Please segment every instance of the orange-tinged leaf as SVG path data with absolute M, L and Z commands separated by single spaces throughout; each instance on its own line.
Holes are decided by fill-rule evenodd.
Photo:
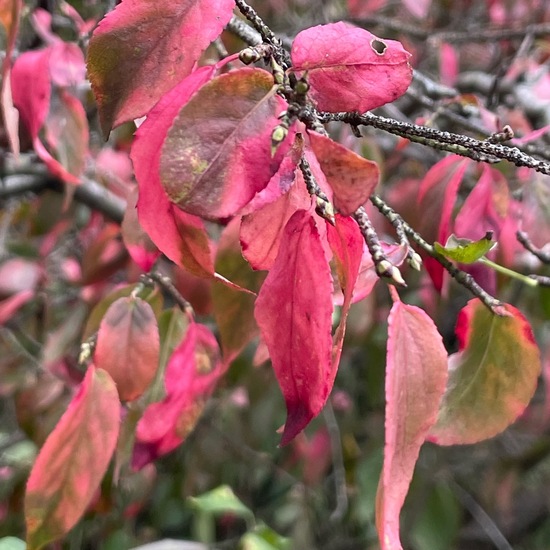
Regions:
M 288 413 L 281 444 L 286 445 L 321 411 L 333 386 L 335 372 L 332 367 L 331 354 L 332 279 L 319 233 L 312 215 L 304 210 L 296 211 L 287 223 L 276 260 L 263 285 L 256 301 L 255 316 L 263 338 L 268 348 L 274 370 L 285 400 Z
M 119 430 L 120 404 L 115 384 L 107 372 L 90 365 L 80 388 L 57 425 L 47 439 L 38 456 L 31 472 L 25 496 L 25 512 L 27 528 L 27 549 L 37 550 L 49 542 L 65 535 L 77 522 L 83 514 L 100 484 L 115 448 Z
M 334 205 L 342 215 L 349 215 L 366 202 L 377 186 L 380 175 L 377 164 L 366 159 L 327 137 L 310 131 L 309 135 L 312 148 L 326 177 L 327 181 L 334 193 Z
M 430 440 L 441 445 L 448 445 L 473 443 L 495 436 L 514 422 L 527 406 L 534 393 L 541 370 L 540 354 L 529 323 L 517 309 L 507 304 L 503 307 L 508 315 L 494 315 L 477 299 L 472 299 L 461 312 L 457 324 L 456 332 L 460 345 L 459 351 L 449 357 L 449 381 L 441 406 L 437 423 L 430 432 Z
M 431 319 L 422 309 L 396 301 L 390 311 L 387 348 L 385 438 L 384 463 L 376 500 L 376 523 L 382 550 L 402 550 L 399 534 L 399 515 L 408 490 L 420 449 L 430 428 L 436 422 L 439 403 L 444 392 L 447 378 L 447 355 L 440 335 Z
M 153 310 L 147 302 L 139 298 L 125 297 L 117 300 L 109 307 L 102 321 L 98 332 L 95 353 L 95 362 L 98 368 L 102 368 L 108 372 L 116 383 L 121 401 L 131 401 L 140 396 L 147 388 L 154 378 L 159 363 L 159 335 L 157 323 Z

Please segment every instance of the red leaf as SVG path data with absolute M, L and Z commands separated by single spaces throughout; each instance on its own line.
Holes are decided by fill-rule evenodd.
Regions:
M 205 326 L 191 322 L 183 341 L 173 353 L 168 364 L 165 377 L 166 397 L 160 402 L 149 405 L 138 424 L 136 434 L 136 445 L 132 462 L 134 468 L 141 468 L 153 460 L 169 452 L 181 444 L 194 427 L 207 400 L 213 391 L 218 380 L 224 371 L 223 366 L 219 359 L 219 349 L 215 338 Z
M 309 93 L 319 110 L 332 112 L 345 111 L 355 111 L 364 112 L 381 106 L 396 99 L 406 91 L 412 79 L 412 69 L 408 62 L 410 55 L 398 41 L 380 39 L 367 31 L 342 22 L 332 24 L 322 25 L 304 30 L 297 35 L 293 43 L 291 53 L 294 70 L 301 74 L 307 71 L 307 78 L 311 88 Z
M 37 458 L 30 475 L 25 496 L 25 511 L 27 526 L 27 542 L 29 550 L 38 549 L 45 544 L 66 534 L 82 516 L 96 491 L 106 471 L 117 441 L 119 430 L 120 405 L 115 384 L 107 373 L 90 365 L 80 388 L 57 425 L 48 437 Z
M 221 32 L 231 17 L 234 4 L 233 0 L 181 0 L 177 2 L 160 2 L 148 0 L 124 0 L 100 22 L 90 41 L 88 56 L 88 72 L 99 108 L 101 125 L 106 137 L 112 127 L 144 115 L 163 95 L 191 72 L 203 51 Z
M 332 388 L 335 373 L 331 363 L 331 347 L 332 283 L 329 269 L 317 227 L 310 213 L 301 209 L 293 214 L 286 226 L 277 258 L 262 287 L 256 302 L 255 315 L 263 338 L 269 350 L 274 370 L 285 399 L 288 415 L 280 445 L 287 444 L 321 411 Z
M 351 214 L 366 202 L 378 183 L 380 174 L 377 164 L 362 157 L 329 138 L 311 131 L 309 135 L 311 146 L 319 162 L 321 168 L 334 194 L 334 204 L 341 214 L 346 216 Z
M 291 189 L 296 179 L 296 172 L 298 163 L 303 153 L 304 147 L 304 143 L 301 134 L 297 134 L 293 144 L 283 159 L 276 174 L 272 177 L 267 186 L 258 193 L 256 195 L 242 211 L 243 214 L 250 214 L 275 201 Z
M 136 178 L 139 184 L 138 213 L 139 222 L 155 244 L 167 257 L 193 274 L 202 277 L 212 276 L 214 269 L 209 240 L 201 220 L 178 209 L 168 199 L 160 183 L 159 168 L 161 148 L 167 132 L 180 108 L 188 102 L 190 97 L 214 75 L 216 66 L 208 66 L 198 69 L 162 98 L 149 114 L 137 132 L 132 147 L 131 156 L 134 166 Z
M 298 173 L 297 181 L 288 192 L 280 197 L 275 201 L 264 206 L 260 209 L 242 218 L 240 238 L 243 255 L 255 270 L 270 270 L 278 254 L 281 238 L 288 220 L 296 211 L 301 209 L 306 210 L 310 208 L 312 203 L 311 197 L 307 191 L 302 175 Z
M 489 230 L 494 233 L 494 240 L 498 240 L 502 228 L 509 213 L 510 194 L 507 182 L 501 172 L 488 166 L 484 166 L 481 176 L 473 189 L 464 202 L 455 220 L 454 232 L 458 237 L 476 240 L 481 239 Z
M 437 423 L 431 431 L 430 440 L 441 445 L 448 445 L 473 443 L 492 437 L 507 428 L 525 409 L 534 393 L 541 369 L 540 354 L 528 322 L 518 310 L 508 304 L 504 306 L 506 315 L 500 316 L 494 315 L 477 299 L 473 299 L 461 310 L 457 323 L 456 332 L 459 343 L 459 351 L 449 357 L 449 381 L 440 410 Z
M 333 252 L 339 281 L 344 297 L 339 324 L 334 335 L 333 352 L 333 369 L 337 369 L 339 362 L 345 334 L 347 317 L 351 306 L 354 289 L 363 257 L 363 250 L 364 240 L 360 230 L 354 219 L 337 214 L 335 218 L 337 226 L 333 227 L 327 223 L 327 233 L 328 241 Z
M 232 216 L 252 199 L 256 193 L 265 188 L 272 177 L 277 171 L 293 135 L 293 130 L 272 159 L 271 152 L 271 133 L 279 122 L 277 118 L 286 107 L 286 102 L 276 94 L 272 75 L 266 71 L 247 67 L 219 76 L 203 86 L 179 112 L 169 130 L 163 146 L 160 161 L 161 182 L 170 200 L 186 212 L 205 218 L 222 218 Z
M 48 114 L 50 106 L 51 84 L 49 64 L 53 46 L 39 51 L 26 52 L 19 57 L 14 65 L 12 73 L 12 88 L 14 104 L 19 111 L 21 118 L 29 131 L 35 151 L 48 167 L 53 174 L 67 182 L 75 184 L 79 183 L 79 178 L 72 174 L 55 159 L 46 148 L 38 136 Z M 76 115 L 76 127 L 80 126 L 87 137 L 87 124 L 85 114 L 81 104 L 76 113 L 74 103 L 69 104 Z
M 459 188 L 465 173 L 471 161 L 455 155 L 450 155 L 438 162 L 428 171 L 421 184 L 418 195 L 418 207 L 423 213 L 421 225 L 418 230 L 428 242 L 437 242 L 444 244 L 451 233 L 450 230 L 451 216 Z M 438 261 L 429 257 L 425 257 L 425 266 L 432 279 L 434 286 L 438 291 L 442 291 L 444 269 Z
M 147 388 L 154 378 L 159 362 L 159 336 L 157 323 L 154 312 L 149 304 L 139 298 L 127 297 L 116 300 L 108 309 L 101 323 L 98 333 L 95 354 L 95 362 L 98 368 L 102 368 L 109 373 L 115 382 L 122 401 L 131 401 L 140 396 Z
M 15 105 L 19 111 L 22 120 L 29 132 L 32 139 L 36 139 L 48 113 L 50 100 L 51 85 L 49 67 L 50 47 L 42 50 L 25 52 L 19 56 L 14 64 L 11 75 L 13 100 Z
M 389 328 L 387 347 L 385 435 L 384 463 L 376 500 L 376 523 L 382 550 L 402 550 L 399 535 L 399 517 L 410 483 L 420 448 L 436 419 L 441 398 L 444 392 L 447 378 L 447 354 L 440 335 L 431 319 L 422 309 L 395 301 L 388 320 Z

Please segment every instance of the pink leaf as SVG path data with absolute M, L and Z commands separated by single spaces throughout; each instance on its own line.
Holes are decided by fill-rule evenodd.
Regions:
M 271 154 L 271 133 L 279 122 L 277 118 L 286 107 L 286 102 L 276 94 L 272 75 L 266 71 L 247 67 L 219 76 L 203 86 L 178 113 L 163 145 L 160 161 L 161 182 L 170 200 L 188 213 L 207 218 L 222 218 L 232 216 L 252 199 L 256 193 L 265 188 L 273 175 L 277 172 L 287 147 L 291 142 L 293 131 L 289 132 L 289 136 L 273 158 Z
M 22 120 L 29 131 L 35 151 L 54 175 L 69 183 L 77 184 L 80 180 L 56 160 L 46 148 L 38 136 L 48 114 L 51 94 L 51 84 L 49 64 L 53 46 L 43 50 L 26 52 L 19 57 L 14 65 L 12 73 L 12 88 L 14 105 L 19 111 Z M 76 115 L 75 124 L 87 135 L 87 124 L 82 105 L 76 111 L 74 103 L 71 103 L 72 111 Z
M 88 156 L 89 130 L 86 112 L 81 102 L 64 90 L 52 96 L 50 110 L 45 125 L 45 140 L 50 148 L 59 160 L 44 157 L 43 160 L 52 173 L 72 183 L 78 183 L 85 169 Z
M 321 168 L 334 194 L 334 204 L 341 214 L 346 216 L 351 214 L 366 202 L 378 183 L 380 175 L 377 164 L 362 157 L 329 138 L 311 131 L 309 135 L 311 146 L 319 162 Z
M 132 464 L 136 468 L 141 468 L 156 458 L 169 452 L 181 444 L 194 427 L 207 400 L 213 391 L 218 380 L 224 371 L 223 366 L 219 359 L 219 349 L 215 338 L 205 326 L 191 322 L 183 341 L 172 354 L 167 367 L 165 379 L 166 397 L 160 402 L 149 405 L 137 426 L 136 443 Z
M 57 85 L 63 87 L 75 86 L 85 81 L 86 71 L 86 67 L 83 53 L 79 46 L 75 43 L 57 42 L 52 45 L 50 58 L 49 62 L 52 81 Z
M 403 0 L 403 3 L 410 13 L 414 16 L 419 19 L 425 19 L 428 15 L 431 5 L 431 0 Z
M 409 64 L 410 55 L 398 41 L 380 39 L 366 30 L 341 22 L 332 24 L 322 25 L 304 30 L 297 35 L 293 43 L 291 53 L 294 70 L 301 74 L 307 72 L 307 78 L 311 88 L 309 93 L 319 110 L 332 112 L 345 111 L 355 111 L 364 112 L 381 106 L 398 98 L 407 90 L 412 78 L 412 69 Z
M 505 429 L 524 411 L 535 391 L 541 368 L 540 353 L 533 336 L 530 325 L 517 309 L 507 304 L 503 307 L 506 315 L 498 316 L 493 314 L 477 299 L 473 299 L 461 310 L 457 323 L 456 332 L 459 343 L 459 351 L 449 357 L 449 381 L 441 406 L 437 423 L 431 431 L 430 440 L 441 445 L 468 444 L 492 437 Z
M 451 232 L 450 230 L 451 216 L 459 188 L 465 173 L 471 161 L 455 155 L 449 155 L 437 163 L 428 171 L 421 184 L 418 195 L 418 207 L 423 213 L 420 232 L 427 241 L 432 243 L 436 241 L 444 245 Z M 427 257 L 424 262 L 437 291 L 442 291 L 444 270 L 437 260 Z
M 147 118 L 138 130 L 132 147 L 131 156 L 134 166 L 136 178 L 139 184 L 138 213 L 139 222 L 155 244 L 167 257 L 193 274 L 207 278 L 213 274 L 214 269 L 209 240 L 201 220 L 178 209 L 168 199 L 160 183 L 159 170 L 161 147 L 167 132 L 180 108 L 187 103 L 192 95 L 214 75 L 216 66 L 208 66 L 198 69 L 162 98 L 149 114 Z
M 399 300 L 394 303 L 388 320 L 389 326 L 387 347 L 385 435 L 384 463 L 376 500 L 376 523 L 382 550 L 401 550 L 399 531 L 399 515 L 409 488 L 419 451 L 431 426 L 435 423 L 441 398 L 444 392 L 447 378 L 447 355 L 440 335 L 430 317 L 420 308 L 404 304 Z
M 34 297 L 35 293 L 32 289 L 25 290 L 22 290 L 3 300 L 0 300 L 0 326 L 4 324 L 11 319 L 16 312 L 26 303 Z
M 322 409 L 332 388 L 335 373 L 331 363 L 331 343 L 332 285 L 330 272 L 317 228 L 311 214 L 299 209 L 288 221 L 276 260 L 261 289 L 256 303 L 255 314 L 262 336 L 269 350 L 274 370 L 285 399 L 288 414 L 281 442 L 283 446 L 291 441 Z
M 336 227 L 327 224 L 327 233 L 328 241 L 333 252 L 339 281 L 344 297 L 339 324 L 334 335 L 333 352 L 333 368 L 337 369 L 339 362 L 345 334 L 347 317 L 351 306 L 354 289 L 363 257 L 363 250 L 364 240 L 360 230 L 354 219 L 336 214 Z
M 241 214 L 250 214 L 275 201 L 290 190 L 296 179 L 296 172 L 298 163 L 303 153 L 304 143 L 301 134 L 297 134 L 293 144 L 284 157 L 276 173 L 270 180 L 267 186 L 259 192 L 256 195 L 243 210 Z
M 49 61 L 51 50 L 47 49 L 25 52 L 18 57 L 12 69 L 12 91 L 14 104 L 19 111 L 22 120 L 29 132 L 32 139 L 36 139 L 48 113 L 50 100 L 51 84 L 49 70 Z
M 352 303 L 356 303 L 370 294 L 375 285 L 380 279 L 376 272 L 372 257 L 365 244 L 358 275 L 352 297 Z M 389 261 L 394 265 L 398 267 L 406 260 L 408 250 L 405 246 L 381 242 L 382 247 Z M 342 306 L 343 299 L 337 296 L 335 296 L 335 303 Z
M 35 262 L 21 258 L 15 257 L 0 264 L 0 297 L 8 296 L 26 290 L 32 290 L 36 288 L 42 274 L 42 268 Z
M 153 310 L 149 304 L 140 298 L 124 297 L 117 300 L 111 304 L 102 320 L 97 336 L 97 341 L 94 358 L 96 365 L 109 373 L 115 382 L 122 401 L 132 401 L 141 395 L 147 388 L 152 381 L 156 373 L 159 360 L 159 335 L 157 323 Z
M 101 124 L 104 134 L 108 135 L 112 127 L 144 115 L 169 90 L 185 77 L 190 74 L 204 49 L 219 35 L 231 17 L 234 4 L 233 0 L 183 0 L 176 2 L 161 2 L 149 0 L 124 0 L 102 20 L 94 32 L 88 51 L 88 72 L 99 107 Z
M 107 373 L 90 365 L 78 393 L 74 396 L 67 410 L 42 447 L 31 472 L 25 496 L 25 513 L 27 525 L 27 542 L 29 550 L 36 550 L 49 542 L 65 535 L 80 519 L 98 488 L 106 471 L 117 441 L 119 430 L 120 405 L 115 384 Z

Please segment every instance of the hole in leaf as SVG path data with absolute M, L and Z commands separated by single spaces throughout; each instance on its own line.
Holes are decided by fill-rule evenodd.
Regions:
M 387 49 L 387 45 L 382 41 L 378 39 L 373 39 L 370 43 L 371 46 L 375 53 L 379 55 L 383 55 Z

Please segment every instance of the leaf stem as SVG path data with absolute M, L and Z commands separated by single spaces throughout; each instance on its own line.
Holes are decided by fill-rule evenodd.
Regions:
M 537 287 L 539 284 L 537 280 L 525 275 L 519 273 L 500 265 L 493 262 L 485 257 L 482 257 L 477 261 L 495 270 L 496 271 L 515 279 L 516 279 L 531 287 Z

